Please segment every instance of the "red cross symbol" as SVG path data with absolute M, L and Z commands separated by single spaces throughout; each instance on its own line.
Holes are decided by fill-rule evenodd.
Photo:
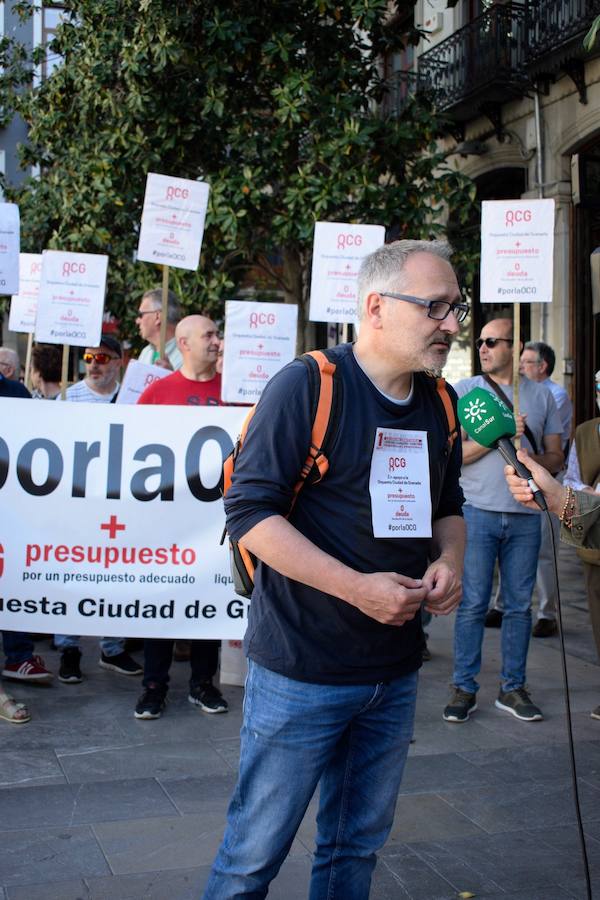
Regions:
M 110 540 L 116 537 L 118 531 L 125 531 L 126 525 L 118 524 L 117 519 L 113 514 L 107 523 L 102 524 L 100 527 L 108 531 Z

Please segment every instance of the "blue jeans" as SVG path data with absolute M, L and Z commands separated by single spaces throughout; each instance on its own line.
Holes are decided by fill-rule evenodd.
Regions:
M 490 598 L 495 562 L 498 559 L 504 606 L 501 633 L 502 666 L 501 679 L 502 691 L 510 691 L 524 686 L 526 678 L 526 661 L 531 629 L 531 598 L 535 583 L 540 540 L 540 515 L 493 512 L 465 505 L 463 509 L 467 530 L 463 595 L 456 617 L 454 647 L 454 686 L 473 693 L 480 689 L 476 679 L 481 667 L 481 652 L 484 629 L 484 620 Z
M 205 900 L 229 900 L 240 897 L 254 900 L 265 897 L 271 880 L 275 877 L 288 852 L 315 789 L 320 781 L 318 826 L 309 900 L 367 900 L 377 851 L 385 842 L 392 825 L 397 795 L 413 729 L 417 679 L 416 672 L 390 682 L 373 685 L 321 685 L 295 681 L 250 662 L 246 686 L 238 783 L 230 804 L 226 830 L 204 894 Z
M 3 647 L 6 658 L 6 664 L 20 664 L 25 661 L 30 659 L 34 654 L 34 644 L 29 633 L 25 633 L 12 631 L 2 631 L 2 635 Z
M 123 652 L 126 638 L 104 637 L 100 639 L 101 652 L 108 657 L 113 657 Z M 62 651 L 68 648 L 79 648 L 80 636 L 68 635 L 57 635 L 54 635 L 54 643 L 58 650 Z

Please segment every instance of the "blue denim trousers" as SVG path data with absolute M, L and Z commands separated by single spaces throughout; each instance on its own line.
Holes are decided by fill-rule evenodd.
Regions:
M 124 649 L 126 638 L 108 637 L 102 637 L 99 642 L 102 653 L 109 658 L 120 654 Z M 56 634 L 54 637 L 54 643 L 58 650 L 62 651 L 69 648 L 79 648 L 80 640 L 80 636 L 68 635 L 62 635 Z
M 314 792 L 320 782 L 316 843 L 309 900 L 367 900 L 377 851 L 385 842 L 393 822 L 396 801 L 413 727 L 417 680 L 416 672 L 390 682 L 371 685 L 323 685 L 295 681 L 250 662 L 246 686 L 238 782 L 229 807 L 226 830 L 204 893 L 204 900 L 263 899 L 288 852 Z
M 2 635 L 3 647 L 7 664 L 19 664 L 31 658 L 34 654 L 34 644 L 29 633 L 16 632 L 12 631 L 2 631 Z
M 495 564 L 498 559 L 504 606 L 501 633 L 502 666 L 501 685 L 503 691 L 509 691 L 524 686 L 526 678 L 526 662 L 531 629 L 531 598 L 535 583 L 540 540 L 540 515 L 494 512 L 465 505 L 463 511 L 467 529 L 467 536 L 462 600 L 456 614 L 454 642 L 454 685 L 466 691 L 475 693 L 479 688 L 476 678 L 480 670 L 485 614 L 489 605 Z

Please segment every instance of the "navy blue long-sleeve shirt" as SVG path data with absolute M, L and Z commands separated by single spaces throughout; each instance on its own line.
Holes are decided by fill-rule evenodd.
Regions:
M 432 378 L 416 373 L 412 401 L 406 405 L 397 405 L 380 393 L 358 365 L 349 343 L 334 350 L 343 394 L 339 428 L 328 453 L 329 469 L 320 483 L 302 488 L 288 521 L 322 550 L 361 573 L 393 571 L 416 578 L 422 577 L 429 562 L 430 538 L 374 538 L 368 478 L 377 427 L 427 431 L 433 520 L 461 514 L 463 498 L 458 481 L 461 463 L 460 437 L 448 452 L 448 424 Z M 423 642 L 420 615 L 401 626 L 383 625 L 341 599 L 283 576 L 262 562 L 257 567 L 245 645 L 248 656 L 264 667 L 294 679 L 307 682 L 370 684 L 393 679 L 420 667 Z M 297 360 L 280 371 L 267 385 L 250 425 L 225 502 L 228 532 L 238 540 L 265 517 L 289 514 L 294 489 L 311 441 L 311 397 L 307 369 Z

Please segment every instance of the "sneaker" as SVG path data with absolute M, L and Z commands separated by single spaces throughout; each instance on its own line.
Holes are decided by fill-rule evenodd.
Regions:
M 66 683 L 81 683 L 83 679 L 80 667 L 81 651 L 76 647 L 66 647 L 61 654 L 61 659 L 58 677 L 61 682 Z
M 591 714 L 590 714 L 592 718 L 600 720 L 600 706 L 599 706 L 592 710 Z
M 469 718 L 470 714 L 477 709 L 476 694 L 465 691 L 457 687 L 454 687 L 448 705 L 444 708 L 443 717 L 444 721 L 459 723 L 466 722 Z
M 538 721 L 543 719 L 543 715 L 541 711 L 530 699 L 528 692 L 522 687 L 511 691 L 506 692 L 500 691 L 498 698 L 495 702 L 495 707 L 509 712 L 516 717 L 524 721 Z
M 111 656 L 107 656 L 102 651 L 99 663 L 100 667 L 112 671 L 125 675 L 139 675 L 143 674 L 143 667 L 138 664 L 128 653 L 124 652 Z
M 532 629 L 532 636 L 538 638 L 542 638 L 556 635 L 558 631 L 557 621 L 546 618 L 540 618 L 535 624 Z
M 22 662 L 18 663 L 5 664 L 2 675 L 5 679 L 19 681 L 24 681 L 34 683 L 47 683 L 53 680 L 53 675 L 50 671 L 46 669 L 43 659 L 38 655 L 34 655 Z
M 492 608 L 487 611 L 484 621 L 484 626 L 487 628 L 501 628 L 502 624 L 503 613 L 502 610 Z
M 228 704 L 218 689 L 210 681 L 192 685 L 191 684 L 188 698 L 189 702 L 198 706 L 206 713 L 224 713 L 228 711 Z
M 140 719 L 155 719 L 159 718 L 166 704 L 166 698 L 167 690 L 166 686 L 151 682 L 147 686 L 137 702 L 134 713 L 135 718 Z

